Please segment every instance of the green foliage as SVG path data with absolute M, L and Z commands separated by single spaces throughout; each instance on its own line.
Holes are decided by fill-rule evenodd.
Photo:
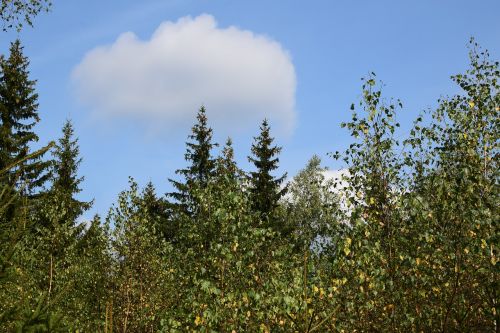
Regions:
M 56 200 L 64 202 L 64 211 L 59 215 L 62 221 L 74 224 L 77 218 L 85 211 L 91 207 L 92 202 L 84 202 L 77 200 L 74 196 L 81 192 L 80 184 L 84 179 L 84 177 L 78 177 L 77 173 L 81 160 L 79 154 L 78 139 L 73 139 L 74 133 L 73 125 L 68 119 L 64 125 L 62 131 L 63 135 L 55 146 L 52 154 L 54 158 L 52 162 L 52 171 L 53 177 L 52 182 L 51 195 L 55 196 Z
M 462 89 L 463 93 L 440 101 L 439 107 L 430 115 L 431 119 L 426 126 L 417 122 L 408 143 L 418 154 L 419 160 L 407 162 L 414 168 L 413 192 L 408 199 L 414 201 L 412 219 L 425 227 L 426 235 L 433 244 L 418 250 L 425 259 L 419 270 L 440 269 L 440 274 L 430 275 L 428 283 L 435 288 L 436 302 L 428 302 L 428 293 L 420 298 L 429 309 L 425 316 L 439 315 L 434 327 L 441 329 L 445 327 L 451 330 L 493 330 L 500 322 L 498 303 L 499 299 L 498 286 L 498 230 L 499 170 L 498 166 L 499 152 L 498 142 L 499 138 L 500 88 L 499 83 L 500 71 L 498 62 L 490 62 L 487 52 L 481 50 L 475 42 L 471 39 L 470 58 L 471 66 L 467 73 L 453 76 L 453 81 Z
M 180 245 L 174 248 L 174 259 L 171 279 L 176 282 L 176 287 L 171 295 L 174 299 L 174 306 L 169 308 L 162 321 L 164 331 L 193 331 L 197 332 L 218 331 L 258 331 L 265 327 L 279 327 L 280 318 L 286 318 L 286 310 L 280 307 L 283 301 L 283 291 L 290 288 L 287 284 L 293 281 L 286 265 L 289 253 L 287 245 L 275 243 L 275 236 L 270 229 L 259 227 L 258 216 L 252 213 L 251 205 L 244 192 L 229 182 L 213 182 L 204 188 L 199 188 L 194 192 L 200 204 L 200 212 L 197 216 L 195 223 L 182 223 Z
M 175 171 L 184 178 L 184 182 L 177 181 L 170 179 L 170 181 L 177 191 L 167 194 L 176 200 L 177 207 L 186 212 L 193 214 L 197 211 L 197 205 L 192 193 L 194 187 L 205 187 L 213 176 L 215 167 L 215 161 L 211 155 L 211 151 L 217 144 L 212 143 L 212 129 L 207 125 L 206 109 L 202 106 L 197 115 L 197 122 L 192 128 L 192 132 L 189 136 L 190 141 L 186 142 L 187 150 L 185 154 L 185 159 L 189 164 L 187 168 Z
M 296 243 L 300 246 L 300 250 L 303 251 L 309 248 L 313 248 L 317 251 L 326 251 L 332 247 L 331 240 L 340 232 L 338 228 L 339 214 L 339 199 L 335 187 L 335 181 L 332 179 L 326 179 L 325 175 L 326 169 L 321 167 L 321 159 L 315 155 L 309 161 L 306 167 L 297 174 L 289 185 L 286 201 L 287 209 L 287 219 L 292 226 L 296 239 Z
M 30 130 L 36 121 L 22 124 L 19 119 L 36 119 L 36 95 L 23 64 L 9 82 L 2 75 L 2 160 L 0 194 L 0 331 L 11 332 L 328 332 L 497 332 L 500 326 L 499 311 L 499 159 L 500 67 L 472 41 L 469 71 L 451 78 L 462 90 L 460 94 L 441 99 L 437 108 L 417 118 L 408 137 L 400 139 L 396 117 L 403 105 L 397 100 L 386 100 L 373 73 L 363 80 L 361 102 L 351 105 L 352 119 L 343 125 L 355 140 L 344 153 L 332 154 L 346 163 L 339 180 L 330 179 L 318 156 L 314 156 L 285 188 L 284 176 L 277 178 L 270 174 L 278 168 L 280 147 L 274 146 L 267 121 L 263 122 L 249 158 L 256 168 L 248 178 L 235 162 L 230 138 L 216 159 L 212 157 L 212 131 L 208 126 L 204 108 L 200 109 L 185 155 L 188 166 L 178 171 L 184 181 L 174 182 L 173 204 L 157 196 L 151 181 L 141 190 L 132 178 L 103 224 L 99 217 L 79 224 L 76 220 L 89 205 L 76 199 L 83 178 L 78 178 L 79 152 L 69 121 L 54 151 L 52 190 L 40 197 L 26 196 L 24 188 L 32 187 L 38 177 L 26 177 L 26 166 L 38 161 L 50 146 L 29 155 L 29 145 L 37 136 Z M 23 96 L 26 106 L 16 110 L 11 96 Z M 12 135 L 21 129 L 27 137 Z M 14 118 L 18 111 L 28 118 Z
M 14 27 L 19 32 L 22 30 L 24 22 L 30 26 L 33 26 L 33 18 L 43 11 L 49 11 L 52 2 L 49 0 L 1 0 L 0 5 L 0 19 L 2 22 L 2 28 L 4 32 Z
M 281 198 L 286 192 L 286 187 L 280 187 L 286 178 L 286 174 L 279 177 L 274 176 L 270 173 L 278 168 L 279 159 L 277 156 L 281 151 L 281 147 L 272 145 L 274 140 L 270 135 L 270 128 L 267 120 L 265 118 L 260 127 L 260 135 L 254 138 L 254 142 L 251 148 L 252 156 L 248 156 L 249 162 L 254 164 L 256 170 L 249 173 L 249 190 L 254 211 L 259 213 L 264 220 L 270 220 L 272 226 L 279 231 L 283 226 L 276 225 L 276 220 L 273 215 Z
M 120 193 L 117 206 L 111 210 L 107 220 L 115 226 L 112 235 L 112 249 L 115 259 L 111 276 L 113 292 L 108 312 L 113 314 L 111 321 L 113 326 L 124 332 L 128 330 L 133 332 L 148 331 L 157 331 L 160 319 L 159 314 L 172 304 L 169 300 L 168 289 L 163 289 L 164 281 L 169 278 L 169 247 L 158 234 L 156 229 L 158 222 L 149 210 L 150 206 L 144 197 L 148 195 L 148 189 L 141 195 L 138 191 L 137 185 L 131 178 L 130 183 L 130 190 Z
M 349 187 L 344 194 L 351 206 L 345 218 L 350 224 L 343 248 L 344 256 L 335 260 L 339 276 L 347 279 L 339 297 L 345 300 L 337 329 L 367 331 L 376 331 L 390 328 L 394 331 L 494 331 L 498 326 L 498 207 L 498 101 L 499 91 L 497 83 L 499 78 L 498 63 L 489 63 L 485 53 L 477 53 L 474 44 L 471 53 L 471 69 L 466 73 L 452 78 L 466 93 L 441 100 L 438 109 L 431 113 L 431 118 L 424 126 L 422 118 L 418 119 L 402 153 L 397 152 L 398 141 L 393 137 L 397 124 L 393 123 L 395 105 L 385 105 L 373 77 L 365 81 L 363 102 L 364 117 L 354 113 L 352 121 L 346 125 L 361 142 L 353 144 L 344 156 L 349 165 Z M 354 320 L 355 315 L 366 319 L 362 322 Z
M 11 185 L 0 182 L 0 299 L 4 300 L 0 304 L 0 321 L 2 330 L 6 329 L 10 331 L 26 332 L 45 331 L 49 330 L 56 331 L 61 327 L 58 316 L 46 302 L 47 292 L 33 293 L 26 289 L 30 288 L 29 280 L 34 277 L 23 269 L 22 261 L 24 246 L 31 235 L 30 230 L 33 224 L 27 213 L 31 210 L 26 197 L 21 197 L 18 190 Z M 52 146 L 50 145 L 27 156 L 12 165 L 0 171 L 0 177 L 26 160 L 31 159 L 44 154 Z
M 35 81 L 29 79 L 29 73 L 28 69 L 29 61 L 23 54 L 23 48 L 18 40 L 11 44 L 9 58 L 0 57 L 0 160 L 0 169 L 4 169 L 23 159 L 23 163 L 17 164 L 15 168 L 11 168 L 1 179 L 8 184 L 14 184 L 14 179 L 24 186 L 27 193 L 31 193 L 37 188 L 43 185 L 48 178 L 48 162 L 42 160 L 39 154 L 29 159 L 24 158 L 29 155 L 29 144 L 38 141 L 38 137 L 32 130 L 36 123 L 40 120 L 37 112 L 38 104 L 38 96 L 34 89 Z
M 215 175 L 216 179 L 215 182 L 226 182 L 235 186 L 239 187 L 243 186 L 244 176 L 244 172 L 240 169 L 238 167 L 234 159 L 234 151 L 231 138 L 228 138 L 222 151 L 220 156 L 216 159 L 215 166 Z

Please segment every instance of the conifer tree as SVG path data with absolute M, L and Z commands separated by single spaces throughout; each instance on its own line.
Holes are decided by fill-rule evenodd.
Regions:
M 5 169 L 28 156 L 30 149 L 29 144 L 38 141 L 38 137 L 32 130 L 35 125 L 40 120 L 37 112 L 38 106 L 38 95 L 35 91 L 35 80 L 30 80 L 28 71 L 29 61 L 23 54 L 23 47 L 18 39 L 10 45 L 10 55 L 7 59 L 0 55 L 0 169 Z M 49 176 L 47 172 L 50 163 L 42 160 L 40 155 L 36 154 L 34 158 L 28 159 L 11 170 L 3 179 L 3 183 L 15 185 L 16 178 L 20 184 L 26 184 L 26 193 L 33 193 L 33 190 L 43 185 Z
M 86 202 L 77 200 L 74 196 L 81 192 L 80 184 L 85 178 L 77 176 L 78 168 L 82 160 L 79 156 L 79 152 L 78 139 L 73 139 L 74 135 L 74 130 L 71 121 L 67 120 L 62 129 L 62 136 L 58 141 L 52 153 L 54 157 L 53 164 L 53 181 L 52 192 L 60 200 L 64 202 L 66 212 L 63 217 L 63 221 L 74 223 L 76 218 L 91 207 L 92 202 Z
M 234 159 L 234 151 L 231 138 L 228 138 L 222 150 L 221 155 L 217 158 L 216 163 L 216 174 L 219 181 L 227 182 L 234 185 L 239 185 L 243 177 L 243 173 L 241 169 L 239 169 Z
M 270 173 L 278 168 L 279 158 L 277 157 L 282 148 L 272 144 L 274 140 L 270 135 L 270 128 L 267 120 L 265 118 L 260 127 L 261 132 L 259 136 L 254 138 L 254 143 L 252 144 L 251 151 L 253 155 L 248 157 L 249 161 L 253 163 L 257 170 L 250 172 L 249 178 L 250 188 L 250 193 L 253 209 L 260 214 L 263 218 L 270 217 L 277 206 L 280 199 L 286 192 L 286 188 L 280 188 L 286 177 L 286 173 L 278 178 L 274 176 Z
M 177 201 L 176 206 L 181 208 L 185 212 L 191 214 L 196 204 L 191 192 L 195 187 L 204 188 L 206 187 L 210 179 L 214 175 L 215 165 L 215 160 L 211 155 L 211 149 L 218 145 L 212 142 L 212 129 L 207 125 L 206 109 L 202 106 L 197 115 L 197 122 L 192 128 L 192 134 L 188 137 L 191 141 L 186 142 L 187 150 L 185 154 L 185 159 L 190 165 L 184 169 L 177 170 L 176 173 L 180 175 L 184 178 L 184 182 L 177 181 L 169 179 L 177 191 L 167 194 L 172 197 Z
M 150 180 L 146 185 L 142 193 L 142 197 L 146 208 L 149 214 L 153 217 L 159 216 L 162 215 L 163 211 L 163 207 L 162 207 L 160 199 L 158 198 L 156 194 L 156 190 L 152 182 Z
M 152 226 L 158 235 L 162 235 L 165 240 L 169 241 L 173 241 L 176 234 L 177 227 L 175 221 L 169 219 L 172 215 L 169 209 L 169 204 L 163 198 L 159 198 L 156 193 L 156 189 L 151 181 L 146 184 L 146 185 L 141 194 L 144 206 Z

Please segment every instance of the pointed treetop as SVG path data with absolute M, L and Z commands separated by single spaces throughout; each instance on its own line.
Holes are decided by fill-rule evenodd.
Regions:
M 0 170 L 29 156 L 31 143 L 38 141 L 38 137 L 32 130 L 39 120 L 38 111 L 38 96 L 35 90 L 36 81 L 29 78 L 29 59 L 23 55 L 23 47 L 18 39 L 10 45 L 10 54 L 8 58 L 0 56 L 0 157 Z M 28 159 L 12 171 L 19 175 L 19 187 L 24 187 L 23 183 L 28 185 L 24 192 L 33 193 L 34 189 L 39 188 L 44 184 L 48 177 L 46 172 L 50 164 L 41 160 L 42 156 L 37 156 L 36 158 Z M 12 179 L 16 177 L 7 177 Z
M 235 185 L 237 185 L 243 177 L 243 170 L 239 169 L 234 159 L 234 151 L 231 138 L 228 137 L 220 155 L 217 160 L 216 167 L 216 172 L 218 177 Z
M 52 153 L 54 158 L 53 163 L 53 180 L 52 191 L 58 198 L 66 203 L 67 209 L 67 214 L 68 222 L 72 223 L 85 211 L 91 207 L 92 202 L 85 202 L 77 200 L 75 196 L 81 192 L 80 184 L 84 179 L 84 177 L 78 177 L 78 169 L 82 160 L 79 156 L 78 138 L 74 138 L 74 131 L 73 126 L 70 120 L 67 119 L 62 129 L 62 136 L 58 141 Z
M 272 144 L 274 140 L 270 135 L 270 128 L 267 119 L 264 119 L 260 128 L 261 131 L 259 136 L 254 138 L 254 143 L 252 144 L 251 151 L 253 155 L 248 157 L 249 161 L 253 163 L 256 169 L 255 171 L 251 172 L 249 178 L 251 195 L 253 203 L 253 208 L 263 216 L 269 216 L 278 205 L 279 200 L 286 193 L 286 188 L 281 188 L 281 184 L 285 181 L 286 173 L 279 177 L 275 177 L 270 173 L 279 168 L 279 160 L 278 156 L 282 148 Z
M 192 193 L 193 188 L 196 186 L 201 188 L 206 187 L 209 181 L 215 172 L 215 160 L 211 155 L 211 149 L 218 145 L 212 142 L 212 129 L 208 126 L 206 112 L 204 105 L 199 110 L 197 116 L 197 122 L 192 128 L 192 132 L 188 137 L 189 140 L 186 144 L 187 147 L 185 155 L 185 160 L 190 164 L 184 169 L 177 170 L 176 173 L 184 177 L 184 181 L 177 181 L 169 179 L 178 192 L 168 193 L 168 196 L 172 197 L 177 200 L 179 205 L 183 206 L 186 211 L 187 207 L 194 204 Z

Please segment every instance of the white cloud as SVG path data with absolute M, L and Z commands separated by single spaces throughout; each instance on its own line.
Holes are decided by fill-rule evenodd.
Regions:
M 330 170 L 329 169 L 322 172 L 324 177 L 325 177 L 325 181 L 334 181 L 338 184 L 337 185 L 336 191 L 339 192 L 345 189 L 348 185 L 348 183 L 346 179 L 349 177 L 349 173 L 348 169 Z
M 349 204 L 347 198 L 352 195 L 352 191 L 349 187 L 349 179 L 350 175 L 349 171 L 346 167 L 345 169 L 331 170 L 324 170 L 323 173 L 326 181 L 334 181 L 337 185 L 334 190 L 335 193 L 339 195 L 340 202 L 340 208 L 348 217 L 352 212 L 352 208 Z
M 112 45 L 98 47 L 90 51 L 76 67 L 72 76 L 78 98 L 100 116 L 131 116 L 157 125 L 173 127 L 194 121 L 194 115 L 202 104 L 206 106 L 210 123 L 234 131 L 251 128 L 255 129 L 263 118 L 267 117 L 279 132 L 290 133 L 294 126 L 296 77 L 294 68 L 289 55 L 279 43 L 267 37 L 234 27 L 219 28 L 211 15 L 202 15 L 195 18 L 185 17 L 175 22 L 163 22 L 148 40 L 141 40 L 132 32 L 123 33 Z

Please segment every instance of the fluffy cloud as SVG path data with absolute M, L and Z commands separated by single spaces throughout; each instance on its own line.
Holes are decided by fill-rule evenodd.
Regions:
M 175 22 L 168 21 L 161 24 L 148 40 L 142 40 L 130 32 L 124 33 L 111 45 L 98 47 L 88 52 L 74 70 L 72 76 L 78 98 L 100 116 L 131 116 L 154 124 L 173 127 L 194 121 L 194 115 L 201 105 L 205 105 L 211 124 L 235 131 L 250 128 L 255 129 L 263 118 L 268 117 L 277 129 L 288 134 L 294 127 L 296 78 L 294 68 L 289 55 L 280 44 L 267 37 L 234 27 L 219 28 L 211 15 L 202 15 L 195 18 L 185 17 Z

